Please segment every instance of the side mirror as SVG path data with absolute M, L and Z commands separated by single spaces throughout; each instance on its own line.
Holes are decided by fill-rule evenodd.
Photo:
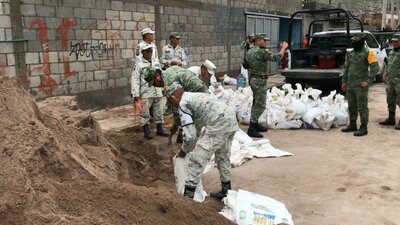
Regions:
M 382 43 L 380 48 L 381 50 L 385 49 L 389 47 L 389 43 L 387 41 L 385 41 L 383 42 Z

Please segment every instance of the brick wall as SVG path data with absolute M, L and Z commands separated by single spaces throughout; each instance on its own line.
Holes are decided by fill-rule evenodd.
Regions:
M 13 39 L 12 34 L 12 30 L 10 12 L 10 0 L 0 0 L 0 57 L 0 77 L 8 75 L 9 76 L 15 76 L 15 64 L 14 47 L 12 42 L 9 42 Z
M 114 88 L 129 87 L 135 47 L 141 39 L 140 30 L 149 27 L 156 30 L 156 39 L 159 50 L 168 43 L 168 36 L 171 31 L 178 31 L 182 33 L 181 46 L 189 53 L 189 66 L 200 65 L 207 58 L 217 65 L 218 74 L 239 70 L 243 52 L 239 46 L 245 34 L 245 9 L 260 12 L 272 12 L 291 13 L 296 10 L 297 1 L 278 1 L 262 0 L 179 0 L 114 0 L 11 0 L 0 0 L 0 69 L 0 76 L 18 76 L 28 89 L 38 98 L 57 95 L 70 94 Z M 21 42 L 15 39 L 26 39 Z

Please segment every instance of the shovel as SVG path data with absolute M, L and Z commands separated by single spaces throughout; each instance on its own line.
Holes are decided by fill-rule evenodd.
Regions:
M 164 155 L 170 151 L 170 149 L 172 142 L 172 133 L 170 133 L 168 137 L 168 142 L 167 146 L 163 145 L 158 147 L 157 152 L 158 155 Z

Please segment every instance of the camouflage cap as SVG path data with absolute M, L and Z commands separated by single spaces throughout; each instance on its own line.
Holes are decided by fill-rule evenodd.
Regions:
M 171 32 L 170 35 L 170 37 L 174 37 L 180 39 L 181 37 L 180 33 L 178 32 Z
M 366 34 L 362 32 L 360 33 L 356 33 L 352 35 L 351 40 L 352 42 L 356 42 L 361 40 L 366 37 Z
M 154 66 L 150 66 L 145 68 L 143 73 L 144 75 L 144 80 L 150 84 L 148 85 L 153 85 L 155 75 L 157 71 L 157 70 Z
M 259 39 L 270 40 L 270 38 L 268 38 L 266 33 L 258 33 L 260 34 L 256 34 L 254 37 L 255 39 Z
M 165 89 L 164 95 L 168 98 L 176 91 L 181 88 L 183 87 L 177 82 L 175 82 L 173 83 Z
M 400 33 L 395 33 L 390 41 L 393 42 L 395 42 L 400 41 Z

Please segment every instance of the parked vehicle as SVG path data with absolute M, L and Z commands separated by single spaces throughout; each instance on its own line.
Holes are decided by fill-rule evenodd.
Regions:
M 362 32 L 366 32 L 366 44 L 377 56 L 380 69 L 376 76 L 376 80 L 381 81 L 386 71 L 387 57 L 385 50 L 381 48 L 374 36 L 369 31 L 363 31 L 363 26 L 360 20 L 354 17 L 346 11 L 342 9 L 334 8 L 336 9 L 311 10 L 295 12 L 292 16 L 292 20 L 298 13 L 321 14 L 327 15 L 328 19 L 317 19 L 310 23 L 309 30 L 312 30 L 312 24 L 320 22 L 341 22 L 345 24 L 346 29 L 322 31 L 312 34 L 308 34 L 310 39 L 306 48 L 302 48 L 293 46 L 289 46 L 287 53 L 288 60 L 287 68 L 282 69 L 281 74 L 286 77 L 286 82 L 293 84 L 297 83 L 322 86 L 330 85 L 336 88 L 340 87 L 343 68 L 347 55 L 352 51 L 352 47 L 350 38 L 355 33 Z M 357 29 L 350 29 L 350 23 L 356 21 L 359 25 Z M 289 28 L 289 44 L 291 41 L 291 25 Z M 336 17 L 330 17 L 328 16 L 335 13 Z

